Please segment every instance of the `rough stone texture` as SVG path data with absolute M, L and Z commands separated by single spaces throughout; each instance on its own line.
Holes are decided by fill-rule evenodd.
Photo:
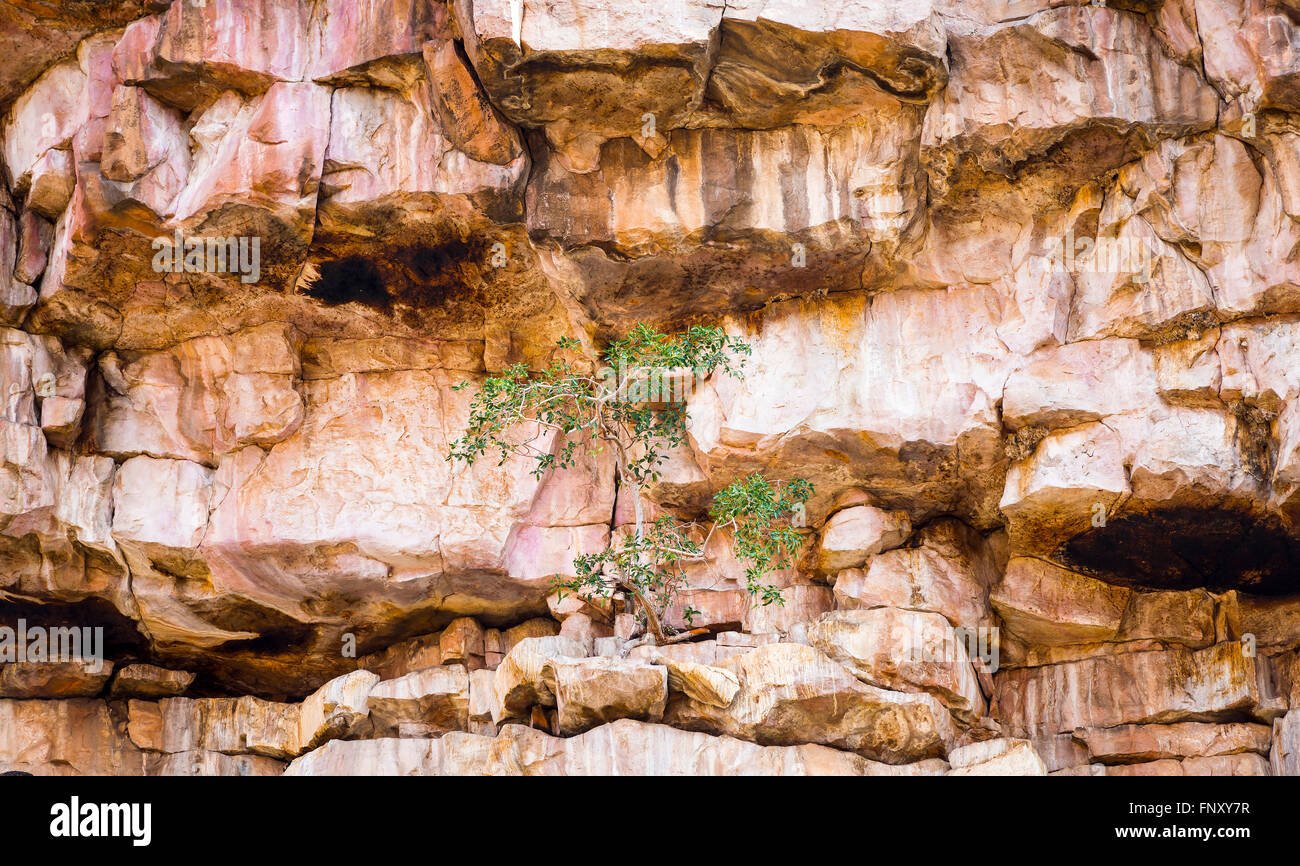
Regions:
M 369 719 L 368 699 L 379 682 L 378 676 L 368 671 L 359 670 L 328 682 L 303 701 L 298 716 L 299 733 L 298 740 L 306 749 L 314 748 L 327 740 L 354 735 Z
M 111 663 L 88 666 L 78 662 L 20 662 L 0 667 L 0 698 L 62 698 L 93 697 L 102 693 L 114 670 Z
M 43 775 L 142 775 L 146 756 L 127 738 L 124 726 L 103 701 L 86 699 L 51 701 L 0 700 L 0 767 Z
M 1003 671 L 996 674 L 995 716 L 1021 734 L 1070 731 L 1082 727 L 1110 727 L 1121 724 L 1196 721 L 1254 712 L 1268 719 L 1273 711 L 1272 695 L 1261 694 L 1259 660 L 1246 656 L 1238 643 L 1223 643 L 1197 652 L 1181 649 L 1111 655 L 1044 667 Z
M 1047 766 L 1028 740 L 989 740 L 955 749 L 949 753 L 948 759 L 951 767 L 946 776 L 1047 776 Z
M 277 774 L 289 759 L 310 772 L 876 772 L 990 742 L 1030 739 L 953 771 L 1024 769 L 1113 774 L 1246 773 L 1292 771 L 1300 697 L 1300 191 L 1300 25 L 1293 0 L 1179 0 L 1103 3 L 1026 0 L 682 0 L 666 5 L 589 0 L 8 0 L 0 5 L 0 628 L 104 627 L 104 670 L 89 676 L 60 659 L 0 658 L 1 761 L 38 773 Z M 643 491 L 617 482 L 611 448 L 539 480 L 525 458 L 458 466 L 445 459 L 483 379 L 514 364 L 543 368 L 558 338 L 576 339 L 584 365 L 639 320 L 667 330 L 709 322 L 750 343 L 745 375 L 692 382 L 686 436 Z M 763 606 L 750 597 L 727 530 L 713 533 L 665 620 L 679 629 L 689 604 L 709 636 L 622 653 L 636 620 L 618 599 L 602 610 L 558 601 L 551 583 L 645 514 L 704 520 L 717 489 L 753 472 L 812 481 L 799 562 L 772 577 L 786 604 Z M 948 643 L 965 629 L 981 649 L 954 664 L 913 660 L 905 648 Z M 564 447 L 547 427 L 513 431 L 544 452 Z
M 555 725 L 558 734 L 565 735 L 580 733 L 592 727 L 625 718 L 658 722 L 662 717 L 668 694 L 668 668 L 633 661 L 599 657 L 571 660 L 557 659 L 550 662 L 543 668 L 542 677 L 548 689 L 555 697 L 557 712 Z
M 851 751 L 889 763 L 903 763 L 943 755 L 954 734 L 951 716 L 938 700 L 928 695 L 888 691 L 861 683 L 846 670 L 815 649 L 797 644 L 780 643 L 758 648 L 719 664 L 735 673 L 741 686 L 734 700 L 724 708 L 685 697 L 670 704 L 665 718 L 673 725 L 737 737 L 767 745 L 786 745 L 802 742 L 815 742 Z
M 426 737 L 438 732 L 467 730 L 469 720 L 470 690 L 469 672 L 459 664 L 430 668 L 380 683 L 369 691 L 368 702 L 370 717 L 377 732 L 383 736 L 403 736 Z
M 110 695 L 114 698 L 138 698 L 145 699 L 181 696 L 194 680 L 194 674 L 188 672 L 169 670 L 146 664 L 132 664 L 119 669 L 111 684 Z
M 820 539 L 818 567 L 825 572 L 836 572 L 849 568 L 860 568 L 875 554 L 902 544 L 910 533 L 910 521 L 905 513 L 890 513 L 866 506 L 854 506 L 835 513 L 827 522 Z
M 827 614 L 807 627 L 808 642 L 851 671 L 860 680 L 874 686 L 901 691 L 919 691 L 933 694 L 951 710 L 969 717 L 984 716 L 987 709 L 968 652 L 968 642 L 960 638 L 940 614 L 906 611 L 887 607 Z
M 1274 722 L 1272 734 L 1273 739 L 1270 760 L 1271 774 L 1277 776 L 1296 776 L 1300 774 L 1300 714 L 1292 712 Z
M 767 775 L 852 775 L 856 776 L 941 775 L 948 766 L 944 761 L 928 760 L 897 766 L 870 761 L 857 755 L 815 745 L 762 747 L 729 737 L 717 737 L 623 719 L 569 739 L 559 739 L 520 726 L 508 725 L 496 739 L 469 734 L 449 734 L 435 740 L 382 739 L 347 742 L 338 740 L 291 763 L 286 776 L 339 775 L 486 775 L 525 776 L 616 775 L 638 776 Z
M 1074 732 L 1074 738 L 1084 743 L 1092 760 L 1101 763 L 1125 764 L 1184 757 L 1209 757 L 1250 752 L 1267 755 L 1270 744 L 1270 732 L 1268 726 L 1249 724 L 1214 725 L 1205 723 L 1188 722 L 1168 725 L 1126 725 L 1113 728 L 1079 729 Z

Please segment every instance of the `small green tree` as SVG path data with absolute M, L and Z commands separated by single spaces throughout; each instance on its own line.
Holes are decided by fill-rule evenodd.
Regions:
M 785 602 L 779 589 L 763 581 L 768 572 L 792 566 L 803 540 L 793 520 L 813 491 L 806 479 L 775 483 L 756 473 L 733 483 L 717 493 L 708 511 L 713 523 L 702 543 L 691 539 L 704 531 L 697 524 L 663 516 L 646 525 L 641 500 L 643 486 L 658 481 L 668 452 L 686 440 L 686 399 L 691 385 L 718 371 L 739 379 L 751 346 L 715 327 L 697 326 L 670 336 L 640 323 L 623 340 L 613 341 L 603 354 L 607 366 L 593 373 L 575 360 L 580 344 L 569 338 L 558 340 L 556 357 L 540 372 L 517 363 L 486 379 L 472 401 L 467 433 L 452 443 L 448 458 L 470 464 L 491 453 L 502 463 L 518 453 L 534 459 L 533 476 L 540 478 L 554 469 L 572 467 L 583 444 L 597 452 L 606 447 L 614 449 L 619 483 L 631 495 L 635 511 L 634 531 L 619 538 L 604 551 L 575 558 L 576 576 L 553 579 L 558 593 L 572 592 L 594 604 L 621 592 L 634 601 L 648 636 L 661 644 L 690 635 L 671 635 L 663 620 L 685 583 L 685 563 L 701 556 L 713 532 L 730 529 L 734 555 L 746 565 L 747 589 L 764 605 Z M 547 430 L 554 431 L 559 443 L 543 449 L 536 446 Z M 699 612 L 687 607 L 683 614 L 688 626 Z M 518 436 L 515 430 L 536 426 L 531 436 Z

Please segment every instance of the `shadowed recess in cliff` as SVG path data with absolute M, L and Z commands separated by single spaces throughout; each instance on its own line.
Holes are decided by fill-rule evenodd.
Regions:
M 492 249 L 482 238 L 452 240 L 435 245 L 419 245 L 387 251 L 381 256 L 355 254 L 320 263 L 318 276 L 307 285 L 305 294 L 331 307 L 355 302 L 390 314 L 401 308 L 415 310 L 441 306 L 450 300 L 468 295 L 480 280 L 484 269 L 489 267 Z
M 1119 585 L 1179 590 L 1202 588 L 1218 591 L 1233 589 L 1264 595 L 1288 594 L 1300 590 L 1300 541 L 1288 535 L 1277 518 L 1264 519 L 1223 509 L 1178 508 L 1114 517 L 1103 527 L 1093 528 L 1070 539 L 1057 552 L 1058 560 Z
M 138 629 L 135 622 L 125 616 L 105 599 L 91 598 L 77 603 L 63 604 L 59 603 L 41 604 L 15 599 L 0 600 L 0 626 L 16 628 L 21 619 L 28 629 L 39 628 L 103 628 L 103 654 L 106 659 L 119 663 L 148 660 L 150 653 L 147 639 Z

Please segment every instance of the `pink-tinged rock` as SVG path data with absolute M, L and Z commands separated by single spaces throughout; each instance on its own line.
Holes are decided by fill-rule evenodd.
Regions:
M 163 22 L 163 15 L 151 15 L 132 22 L 123 31 L 113 48 L 110 61 L 111 80 L 128 85 L 137 85 L 162 74 L 151 67 L 154 59 L 154 51 Z
M 351 231 L 354 226 L 365 235 L 374 216 L 369 210 L 385 200 L 406 210 L 419 210 L 414 205 L 422 201 L 433 214 L 411 213 L 411 219 L 422 220 L 439 216 L 442 209 L 466 215 L 476 208 L 507 206 L 517 197 L 529 163 L 523 152 L 506 164 L 482 163 L 455 149 L 443 133 L 432 104 L 431 84 L 422 77 L 407 96 L 393 91 L 345 86 L 334 91 L 330 111 L 329 147 L 324 155 L 329 167 L 322 181 L 325 187 L 322 203 L 324 224 L 333 231 Z
M 1270 728 L 1266 725 L 1236 723 L 1223 725 L 1197 722 L 1186 722 L 1169 725 L 1127 725 L 1111 728 L 1079 729 L 1072 734 L 1074 738 L 1084 743 L 1093 762 L 1114 764 L 1143 762 L 1177 758 L 1208 757 L 1246 753 L 1268 755 L 1270 747 Z
M 1280 3 L 1263 0 L 1196 0 L 1196 22 L 1204 48 L 1205 71 L 1227 100 L 1240 97 L 1247 106 L 1295 111 L 1300 107 L 1300 97 L 1297 93 L 1296 65 L 1300 50 L 1300 35 L 1284 0 Z
M 1143 763 L 1107 766 L 1105 776 L 1271 776 L 1269 762 L 1262 756 L 1255 754 L 1236 754 L 1210 757 L 1187 758 L 1181 761 L 1165 760 Z
M 825 585 L 806 582 L 792 582 L 781 586 L 783 602 L 763 605 L 761 597 L 746 593 L 747 607 L 743 623 L 744 630 L 754 634 L 789 634 L 802 624 L 811 622 L 835 608 L 835 601 L 832 589 Z
M 548 589 L 550 579 L 554 577 L 570 578 L 576 576 L 575 558 L 581 555 L 599 553 L 608 547 L 610 540 L 608 527 L 602 524 L 576 527 L 542 527 L 527 525 L 520 527 L 507 544 L 505 554 L 506 569 L 522 583 Z
M 310 83 L 277 83 L 263 94 L 246 101 L 229 90 L 197 118 L 191 136 L 198 144 L 190 177 L 174 205 L 174 222 L 183 226 L 202 225 L 204 235 L 262 234 L 263 271 L 271 275 L 297 273 L 314 228 L 316 199 L 329 132 L 330 90 Z M 271 221 L 265 229 L 247 223 L 240 210 L 247 205 L 250 192 L 257 207 L 268 212 L 263 218 Z
M 826 572 L 836 572 L 849 568 L 861 568 L 877 553 L 900 546 L 911 533 L 911 524 L 906 513 L 886 511 L 868 506 L 855 506 L 836 512 L 827 522 L 821 533 L 818 563 L 820 569 Z
M 670 702 L 665 719 L 674 726 L 729 735 L 761 744 L 782 745 L 818 743 L 855 752 L 887 763 L 900 764 L 944 754 L 953 737 L 952 716 L 932 695 L 886 691 L 859 682 L 848 671 L 812 647 L 789 643 L 774 643 L 718 663 L 736 674 L 742 687 L 728 707 L 722 708 L 683 696 Z
M 140 552 L 158 562 L 170 562 L 171 569 L 176 569 L 184 559 L 195 556 L 207 528 L 213 493 L 213 470 L 189 461 L 138 456 L 123 462 L 114 478 L 114 537 L 120 544 Z
M 1252 500 L 1264 498 L 1264 486 L 1239 443 L 1249 436 L 1239 419 L 1224 411 L 1176 407 L 1167 418 L 1152 424 L 1144 440 L 1134 449 L 1130 470 L 1132 489 L 1135 498 L 1173 504 L 1204 502 L 1205 494 L 1222 499 Z
M 376 61 L 420 53 L 427 43 L 452 44 L 448 7 L 431 0 L 328 0 L 315 5 L 310 26 L 311 59 L 308 74 L 311 79 L 336 83 L 370 75 L 384 81 L 386 71 L 367 68 Z
M 527 512 L 538 485 L 527 458 L 516 458 L 499 467 L 487 460 L 468 468 L 445 460 L 450 440 L 465 423 L 469 395 L 451 389 L 463 376 L 420 370 L 378 374 L 350 374 L 303 384 L 308 406 L 300 432 L 265 451 L 247 447 L 224 457 L 216 475 L 218 502 L 202 550 L 217 586 L 241 594 L 274 598 L 278 610 L 337 629 L 340 617 L 385 619 L 419 611 L 514 618 L 543 610 L 554 569 L 529 558 L 518 562 L 523 572 L 513 577 L 507 567 L 507 549 L 513 533 Z M 599 543 L 606 527 L 558 529 L 577 542 L 590 537 Z M 552 557 L 559 569 L 581 551 L 575 547 Z M 335 595 L 328 588 L 337 589 L 336 602 L 322 608 L 314 599 Z M 366 587 L 363 604 L 354 598 L 360 587 Z M 356 437 L 357 429 L 372 430 L 373 436 Z
M 1005 670 L 996 673 L 993 716 L 1018 735 L 1071 731 L 1077 728 L 1111 727 L 1123 724 L 1195 721 L 1259 711 L 1268 718 L 1271 695 L 1262 693 L 1257 659 L 1246 656 L 1237 642 L 1227 642 L 1197 652 L 1179 648 L 1161 652 L 1126 653 L 1037 668 Z
M 957 550 L 949 546 L 945 525 L 941 522 L 926 528 L 921 546 L 888 551 L 875 557 L 867 570 L 853 569 L 842 572 L 836 578 L 834 589 L 837 605 L 840 609 L 869 609 L 875 607 L 891 607 L 940 613 L 955 627 L 974 629 L 989 623 L 992 618 L 988 603 L 989 587 L 998 578 L 985 551 L 963 540 Z M 967 532 L 952 533 L 959 537 Z
M 815 302 L 788 302 L 771 306 L 745 339 L 754 347 L 743 381 L 714 376 L 689 402 L 691 444 L 713 479 L 765 467 L 794 466 L 815 485 L 816 495 L 807 508 L 810 523 L 820 522 L 836 492 L 851 486 L 869 490 L 883 507 L 906 509 L 915 523 L 937 511 L 962 514 L 977 525 L 991 523 L 1004 465 L 1001 425 L 995 406 L 1003 390 L 1009 356 L 995 329 L 1000 315 L 995 293 L 985 286 L 966 289 L 885 292 L 870 301 L 850 293 Z
M 184 188 L 191 169 L 191 158 L 188 135 L 183 125 L 186 118 L 182 113 L 156 100 L 142 88 L 121 86 L 113 90 L 112 109 L 105 122 L 100 170 L 103 180 L 113 182 L 104 184 L 105 196 L 115 208 L 122 208 L 121 199 L 128 199 L 143 205 L 159 221 L 172 214 L 175 201 Z
M 291 327 L 273 324 L 226 337 L 202 337 L 161 352 L 101 355 L 100 366 L 107 387 L 104 403 L 93 408 L 90 425 L 99 450 L 123 456 L 142 453 L 215 465 L 222 453 L 244 444 L 270 445 L 289 437 L 301 424 L 305 407 L 297 389 L 296 333 Z
M 74 445 L 81 430 L 82 415 L 86 412 L 86 400 L 70 397 L 59 397 L 52 395 L 40 401 L 40 432 L 45 433 L 45 438 L 52 446 L 68 449 Z
M 614 479 L 616 458 L 611 447 L 604 447 L 599 454 L 591 454 L 590 443 L 584 443 L 578 448 L 573 466 L 556 469 L 548 473 L 533 501 L 528 521 L 537 526 L 560 527 L 578 527 L 596 524 L 609 524 L 613 513 L 615 497 Z
M 565 617 L 559 631 L 559 635 L 576 641 L 586 649 L 588 655 L 595 654 L 595 639 L 600 638 L 607 638 L 613 636 L 614 632 L 612 625 L 603 620 L 594 620 L 584 612 L 574 612 Z
M 1008 377 L 1003 397 L 1003 419 L 1013 430 L 1025 426 L 1056 428 L 1070 427 L 1118 414 L 1145 413 L 1156 399 L 1156 378 L 1151 357 L 1136 340 L 1106 339 L 1075 343 L 1047 350 Z
M 0 700 L 0 769 L 24 771 L 38 775 L 76 776 L 83 775 L 143 775 L 144 757 L 128 738 L 103 701 L 87 699 L 50 701 Z
M 470 695 L 469 690 L 469 673 L 463 665 L 454 664 L 429 668 L 376 684 L 369 692 L 367 704 L 377 736 L 428 737 L 451 731 L 467 730 Z
M 553 659 L 543 667 L 542 676 L 548 690 L 555 696 L 557 733 L 564 735 L 574 734 L 621 719 L 636 719 L 644 721 L 659 721 L 662 717 L 668 694 L 668 668 L 633 660 L 595 657 L 576 659 Z
M 310 61 L 307 34 L 312 5 L 289 0 L 183 0 L 171 5 L 161 19 L 155 50 L 155 66 L 173 77 L 202 77 L 219 85 L 249 92 L 260 92 L 276 81 L 302 81 Z
M 1150 339 L 1167 339 L 1173 335 L 1182 336 L 1188 328 L 1203 327 L 1212 320 L 1216 302 L 1214 288 L 1208 277 L 1180 249 L 1160 239 L 1154 229 L 1141 219 L 1103 223 L 1105 245 L 1099 244 L 1095 253 L 1077 260 L 1076 291 L 1069 334 L 1071 340 L 1110 337 Z
M 950 76 L 947 88 L 932 105 L 926 119 L 925 139 L 929 160 L 940 169 L 935 186 L 942 197 L 956 179 L 949 176 L 961 156 L 988 172 L 1008 172 L 1010 167 L 1039 160 L 1052 148 L 1087 147 L 1089 138 L 1105 140 L 1107 147 L 1092 143 L 1091 158 L 1066 167 L 1068 179 L 1091 178 L 1138 155 L 1137 144 L 1114 131 L 1136 126 L 1156 135 L 1180 135 L 1214 126 L 1219 98 L 1195 71 L 1167 56 L 1141 17 L 1118 9 L 1084 6 L 1057 8 L 999 23 L 992 28 L 968 27 L 949 33 Z
M 3 142 L 4 161 L 10 187 L 16 190 L 27 189 L 33 167 L 49 149 L 64 147 L 89 116 L 86 98 L 87 75 L 76 59 L 69 59 L 46 70 L 9 108 L 0 131 Z
M 39 425 L 43 403 L 54 398 L 64 398 L 71 401 L 83 401 L 85 394 L 86 361 L 88 353 L 79 347 L 67 351 L 59 340 L 51 336 L 30 335 L 14 329 L 0 329 L 0 385 L 4 390 L 4 404 L 0 408 L 0 417 L 27 425 Z
M 807 642 L 844 666 L 863 682 L 890 690 L 932 693 L 957 716 L 972 720 L 986 714 L 987 707 L 975 676 L 965 641 L 941 615 L 883 607 L 869 610 L 839 611 L 824 615 L 807 626 Z
M 1008 630 L 1017 637 L 1038 644 L 1063 644 L 1114 639 L 1119 630 L 1132 594 L 1129 590 L 1057 566 L 1037 558 L 1013 557 L 1008 563 L 1004 579 L 991 590 L 990 602 Z
M 16 282 L 33 285 L 38 281 L 46 266 L 48 250 L 53 239 L 53 227 L 51 223 L 37 215 L 34 211 L 26 210 L 17 218 L 17 255 L 13 265 L 13 277 Z M 4 214 L 0 214 L 0 222 L 6 218 Z
M 1253 142 L 1266 156 L 1256 163 L 1257 154 L 1236 138 L 1218 134 L 1213 140 L 1190 143 L 1166 142 L 1120 173 L 1120 183 L 1131 192 L 1123 197 L 1107 197 L 1110 220 L 1121 221 L 1138 213 L 1165 241 L 1178 244 L 1190 268 L 1191 281 L 1208 280 L 1218 318 L 1300 310 L 1299 274 L 1287 251 L 1300 239 L 1290 211 L 1295 209 L 1287 138 L 1258 137 Z M 1148 309 L 1182 307 L 1186 326 L 1201 331 L 1209 318 L 1194 311 L 1205 307 L 1203 287 L 1192 294 L 1171 295 L 1172 285 L 1162 284 L 1158 295 L 1146 299 Z

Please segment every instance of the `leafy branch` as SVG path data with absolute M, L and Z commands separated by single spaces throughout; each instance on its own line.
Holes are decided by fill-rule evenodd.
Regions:
M 659 642 L 673 640 L 662 621 L 686 582 L 685 563 L 700 559 L 714 531 L 731 530 L 735 555 L 746 564 L 747 589 L 765 604 L 784 603 L 780 590 L 761 581 L 770 570 L 791 567 L 802 540 L 791 519 L 813 492 L 808 481 L 771 482 L 757 473 L 723 488 L 709 509 L 713 523 L 702 544 L 690 540 L 699 526 L 663 516 L 645 527 L 640 490 L 659 479 L 668 452 L 686 442 L 686 392 L 690 385 L 718 371 L 739 379 L 751 346 L 715 327 L 697 326 L 671 336 L 639 323 L 623 339 L 612 342 L 602 354 L 607 366 L 594 373 L 576 361 L 577 340 L 561 339 L 550 365 L 535 372 L 518 363 L 485 380 L 472 401 L 466 433 L 452 443 L 447 459 L 471 463 L 491 454 L 500 465 L 519 454 L 535 461 L 530 473 L 539 478 L 556 469 L 573 467 L 583 442 L 594 451 L 614 447 L 619 481 L 628 488 L 635 506 L 635 529 L 601 552 L 576 557 L 576 577 L 552 581 L 561 596 L 568 590 L 591 602 L 622 593 L 634 601 L 649 634 Z M 684 616 L 689 625 L 699 612 L 687 607 Z

